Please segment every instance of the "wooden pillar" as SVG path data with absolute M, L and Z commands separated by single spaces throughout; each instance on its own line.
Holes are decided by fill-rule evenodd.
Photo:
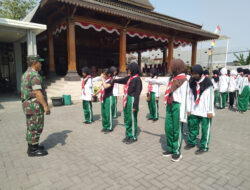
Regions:
M 141 71 L 142 61 L 142 60 L 141 57 L 142 59 L 141 55 L 141 51 L 138 51 L 138 64 Z
M 74 20 L 72 17 L 68 17 L 67 24 L 67 44 L 68 62 L 68 72 L 66 76 L 65 75 L 65 80 L 68 81 L 79 81 L 80 79 L 80 77 L 77 72 L 76 61 L 76 51 L 75 34 L 75 25 Z
M 54 46 L 53 35 L 52 30 L 48 30 L 48 34 L 49 46 L 49 71 L 51 72 L 55 72 L 54 56 Z
M 164 47 L 163 50 L 163 61 L 162 65 L 164 66 L 164 72 L 163 70 L 164 76 L 168 70 L 167 65 L 168 56 L 167 55 L 168 48 L 166 47 Z
M 67 43 L 68 59 L 68 71 L 76 71 L 76 52 L 75 35 L 75 27 L 74 20 L 72 19 L 68 19 L 67 32 Z
M 121 75 L 125 74 L 126 72 L 126 29 L 121 29 L 120 32 L 120 58 L 119 67 Z
M 197 50 L 197 42 L 193 42 L 192 45 L 192 55 L 191 62 L 191 66 L 194 66 L 196 64 Z
M 167 68 L 167 72 L 170 72 L 171 64 L 172 59 L 173 61 L 173 57 L 174 43 L 174 39 L 173 38 L 169 40 L 168 47 L 168 55 L 167 59 L 168 61 Z

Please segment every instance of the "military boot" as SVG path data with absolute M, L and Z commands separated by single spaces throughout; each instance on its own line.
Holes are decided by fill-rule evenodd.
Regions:
M 27 152 L 29 157 L 42 156 L 44 156 L 48 154 L 49 153 L 45 150 L 39 148 L 38 145 L 34 145 L 28 144 L 28 150 Z

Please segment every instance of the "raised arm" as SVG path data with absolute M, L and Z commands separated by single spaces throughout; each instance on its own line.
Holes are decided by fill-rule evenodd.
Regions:
M 145 81 L 146 82 L 159 85 L 163 85 L 168 86 L 169 81 L 170 77 L 163 77 L 161 78 L 154 79 L 152 78 L 146 78 Z
M 113 83 L 124 84 L 126 84 L 128 82 L 129 78 L 129 76 L 122 78 L 113 80 Z
M 93 77 L 92 82 L 97 82 L 102 81 L 102 77 L 100 76 L 98 76 L 94 78 Z

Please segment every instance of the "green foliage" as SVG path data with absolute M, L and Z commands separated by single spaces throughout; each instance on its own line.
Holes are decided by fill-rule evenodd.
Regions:
M 249 53 L 246 59 L 246 64 L 249 65 L 250 65 L 250 50 Z
M 0 17 L 12 19 L 20 20 L 24 18 L 36 5 L 38 3 L 37 0 L 0 0 Z
M 246 58 L 247 59 L 245 59 L 243 54 L 241 53 L 240 55 L 234 54 L 234 56 L 235 56 L 237 60 L 234 62 L 237 62 L 239 66 L 240 65 L 250 65 L 250 51 L 248 55 Z

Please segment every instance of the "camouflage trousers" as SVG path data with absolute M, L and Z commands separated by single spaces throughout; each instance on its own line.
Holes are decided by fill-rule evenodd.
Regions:
M 44 114 L 36 114 L 32 115 L 26 115 L 26 122 L 27 128 L 26 135 L 26 139 L 29 145 L 30 144 L 35 145 L 39 143 L 40 136 L 43 130 L 44 122 Z

